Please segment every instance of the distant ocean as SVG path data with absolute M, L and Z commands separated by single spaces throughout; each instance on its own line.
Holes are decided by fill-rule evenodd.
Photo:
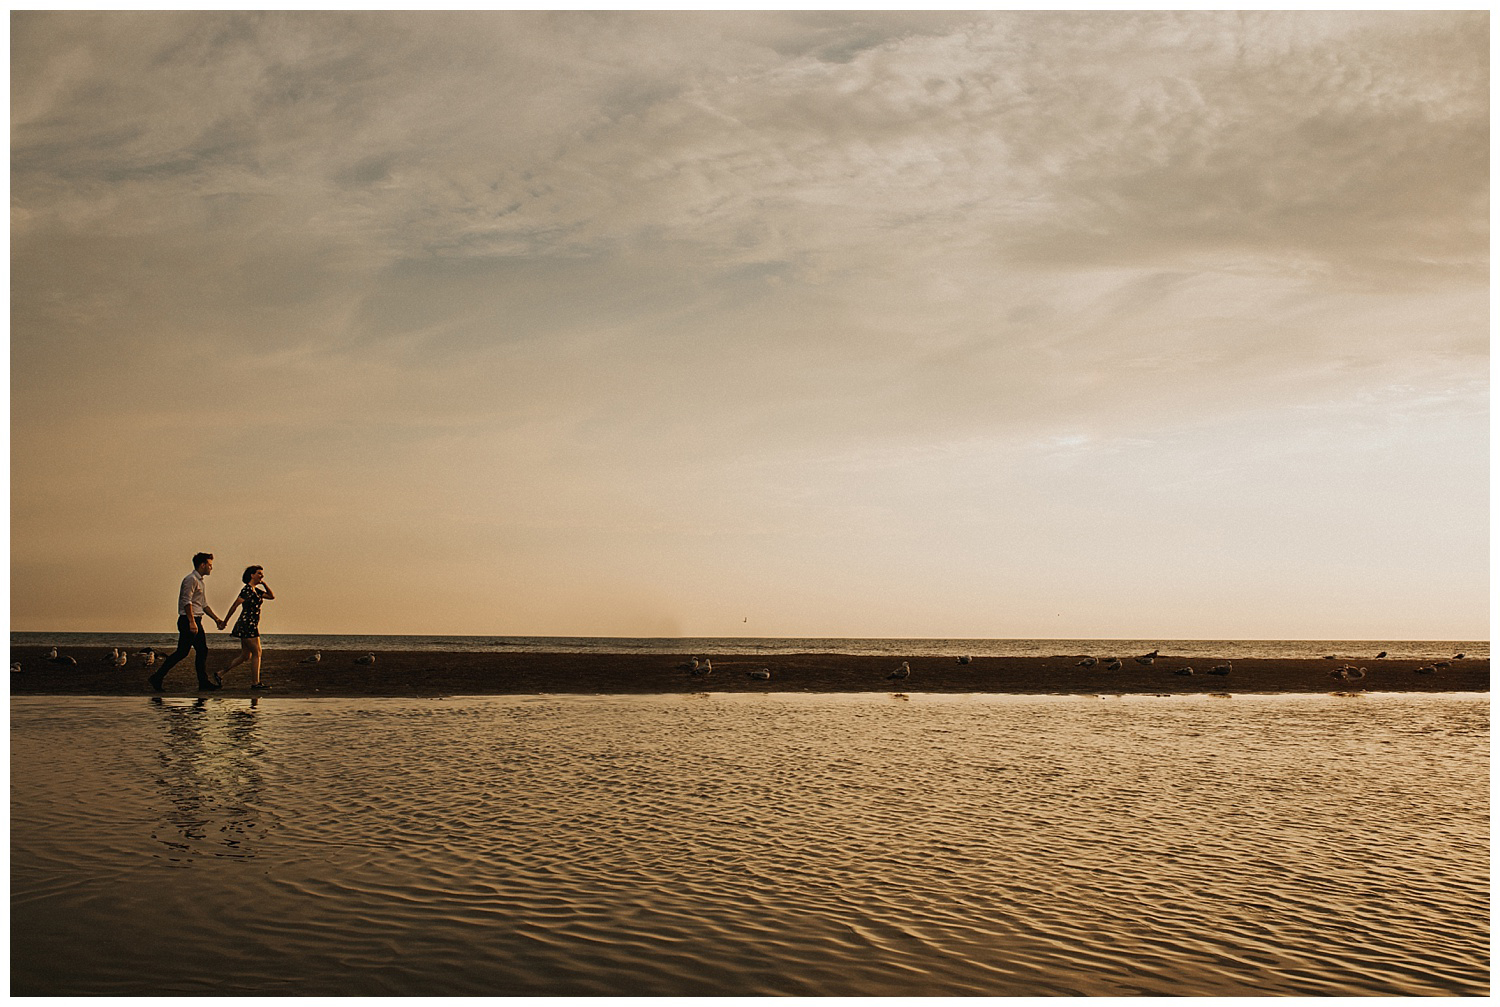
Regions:
M 969 655 L 979 657 L 1045 657 L 1059 655 L 1105 654 L 1134 655 L 1154 650 L 1186 658 L 1319 658 L 1329 655 L 1347 659 L 1372 658 L 1384 650 L 1391 659 L 1424 660 L 1450 658 L 1459 653 L 1476 658 L 1489 658 L 1489 641 L 1052 639 L 786 638 L 718 637 L 647 638 L 406 635 L 267 634 L 262 640 L 267 650 L 400 651 L 503 653 L 691 654 L 708 656 L 824 653 L 848 655 L 917 657 Z M 174 649 L 177 639 L 174 633 L 56 633 L 12 632 L 12 646 L 107 647 Z M 238 643 L 226 634 L 210 633 L 210 647 L 236 648 Z

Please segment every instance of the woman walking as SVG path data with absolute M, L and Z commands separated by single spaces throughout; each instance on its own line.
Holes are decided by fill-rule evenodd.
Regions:
M 223 671 L 226 673 L 242 663 L 250 662 L 254 676 L 251 690 L 269 691 L 269 686 L 260 681 L 262 652 L 258 625 L 262 603 L 275 597 L 269 586 L 264 583 L 263 567 L 257 565 L 246 568 L 242 577 L 245 586 L 226 614 L 225 621 L 234 615 L 235 610 L 243 604 L 243 610 L 230 634 L 241 639 L 242 650 Z

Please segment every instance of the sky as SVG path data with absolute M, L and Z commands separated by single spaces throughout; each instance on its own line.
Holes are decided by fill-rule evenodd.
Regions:
M 215 553 L 208 599 L 222 614 L 254 563 L 278 595 L 262 626 L 274 633 L 802 637 L 1488 639 L 1488 12 L 950 12 L 11 13 L 11 624 L 19 631 L 172 631 L 178 583 L 198 550 Z

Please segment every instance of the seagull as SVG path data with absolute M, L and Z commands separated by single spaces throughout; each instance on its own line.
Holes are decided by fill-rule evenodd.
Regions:
M 766 668 L 761 669 L 748 672 L 748 676 L 752 679 L 757 680 L 768 680 L 772 677 L 770 670 Z
M 1232 670 L 1232 662 L 1226 662 L 1225 664 L 1213 667 L 1209 670 L 1209 674 L 1220 675 L 1228 675 Z
M 147 651 L 143 659 L 143 662 L 146 667 L 153 667 L 156 661 L 156 655 L 154 651 Z
M 126 666 L 128 659 L 127 654 L 122 651 L 118 651 L 114 660 L 115 666 L 120 667 Z
M 1454 655 L 1453 660 L 1459 660 L 1464 659 L 1465 655 L 1464 653 L 1458 653 Z
M 364 656 L 356 658 L 354 661 L 355 664 L 367 666 L 373 666 L 375 663 L 375 656 L 372 654 L 368 654 Z
M 957 657 L 958 664 L 969 665 L 972 661 L 972 656 L 967 655 Z
M 11 666 L 11 674 L 18 674 L 22 672 L 21 662 L 13 662 Z
M 693 664 L 693 669 L 691 673 L 695 676 L 702 676 L 711 675 L 713 670 L 710 659 L 704 659 L 700 664 L 695 657 Z
M 1336 659 L 1336 655 L 1332 654 L 1324 655 L 1323 659 L 1330 660 Z
M 49 651 L 48 658 L 50 660 L 57 660 L 58 654 L 56 647 L 54 647 Z
M 1422 666 L 1424 667 L 1419 667 L 1414 670 L 1416 674 L 1431 674 L 1436 668 L 1432 666 Z
M 1329 674 L 1338 681 L 1347 682 L 1363 680 L 1366 676 L 1366 669 L 1362 667 L 1356 668 L 1347 665 Z
M 1135 658 L 1136 662 L 1142 665 L 1148 666 L 1154 663 L 1154 655 L 1144 655 L 1139 657 Z
M 106 663 L 118 663 L 119 656 L 119 652 L 118 648 L 112 648 L 111 653 L 100 660 Z
M 1450 662 L 1444 661 L 1434 663 L 1434 668 L 1446 668 L 1450 666 Z
M 681 663 L 676 666 L 680 669 L 696 671 L 699 666 L 699 661 L 696 657 L 692 657 L 689 661 Z
M 313 654 L 309 657 L 302 659 L 304 660 L 300 663 L 309 664 L 319 663 L 321 660 L 321 652 L 319 651 Z
M 72 656 L 63 655 L 52 659 L 54 663 L 65 665 L 76 665 L 78 662 Z
M 148 647 L 136 652 L 136 656 L 144 657 L 155 654 L 154 648 Z
M 1191 676 L 1195 674 L 1194 670 L 1190 667 L 1184 667 L 1186 668 L 1179 669 L 1174 672 L 1175 675 Z
M 1123 666 L 1121 661 L 1116 658 L 1111 658 L 1105 666 L 1107 670 L 1114 671 L 1120 670 Z
M 1383 651 L 1374 656 L 1378 659 L 1387 657 L 1387 651 Z
M 1154 659 L 1159 656 L 1159 649 L 1154 649 L 1154 650 L 1141 657 Z
M 1087 667 L 1094 667 L 1097 663 L 1097 659 L 1091 656 L 1087 656 L 1078 662 L 1076 666 Z
M 909 662 L 903 661 L 900 667 L 889 674 L 887 679 L 905 679 L 909 677 L 910 673 Z

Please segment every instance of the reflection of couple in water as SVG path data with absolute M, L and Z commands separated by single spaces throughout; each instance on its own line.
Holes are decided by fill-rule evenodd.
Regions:
M 246 859 L 255 855 L 259 841 L 264 839 L 272 816 L 261 795 L 263 766 L 267 753 L 258 730 L 257 696 L 251 695 L 249 705 L 214 703 L 201 696 L 183 705 L 153 695 L 150 701 L 162 715 L 167 732 L 156 756 L 158 770 L 152 774 L 170 802 L 161 807 L 162 822 L 151 835 L 173 851 L 168 860 L 190 862 L 200 856 Z
M 200 552 L 193 557 L 194 570 L 182 580 L 178 606 L 178 647 L 149 681 L 154 691 L 162 692 L 166 673 L 187 656 L 190 649 L 194 651 L 199 691 L 211 691 L 223 687 L 221 672 L 214 672 L 211 680 L 207 668 L 207 644 L 202 617 L 207 614 L 222 631 L 237 609 L 243 605 L 243 611 L 230 633 L 241 640 L 241 651 L 223 671 L 227 672 L 244 663 L 251 663 L 253 675 L 252 690 L 263 691 L 271 688 L 260 681 L 262 651 L 258 626 L 262 602 L 276 597 L 264 582 L 263 568 L 257 565 L 246 568 L 242 578 L 245 585 L 225 616 L 221 619 L 208 604 L 204 584 L 213 567 L 213 554 Z

